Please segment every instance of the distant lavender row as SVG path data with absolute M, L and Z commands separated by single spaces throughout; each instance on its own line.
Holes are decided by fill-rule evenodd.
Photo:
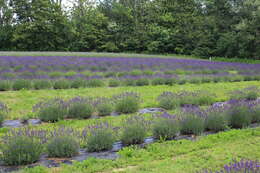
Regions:
M 236 63 L 216 62 L 212 62 L 203 60 L 187 59 L 176 59 L 170 58 L 166 59 L 158 58 L 113 58 L 105 57 L 101 58 L 67 57 L 19 57 L 2 56 L 0 59 L 0 66 L 1 78 L 15 77 L 16 76 L 30 78 L 50 78 L 61 75 L 57 72 L 68 72 L 67 76 L 68 78 L 72 76 L 77 77 L 86 77 L 86 73 L 101 72 L 128 72 L 136 70 L 156 72 L 155 74 L 160 75 L 160 72 L 172 71 L 170 75 L 183 74 L 211 74 L 228 75 L 230 72 L 241 75 L 260 75 L 260 64 L 248 64 Z M 123 74 L 123 76 L 131 76 L 131 72 L 130 74 Z M 92 74 L 93 77 L 101 75 L 99 74 Z M 63 77 L 67 77 L 65 73 Z

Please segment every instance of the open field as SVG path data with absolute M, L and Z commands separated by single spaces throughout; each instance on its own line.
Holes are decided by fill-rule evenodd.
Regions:
M 26 173 L 93 172 L 160 172 L 191 173 L 207 169 L 215 171 L 219 170 L 235 159 L 239 160 L 244 159 L 252 161 L 259 160 L 260 134 L 259 124 L 260 120 L 260 77 L 259 64 L 227 63 L 193 59 L 159 58 L 154 56 L 140 55 L 146 59 L 121 54 L 117 54 L 102 58 L 102 54 L 72 54 L 56 53 L 39 57 L 39 53 L 21 53 L 9 53 L 1 59 L 0 104 L 2 122 L 13 120 L 21 122 L 26 122 L 33 119 L 40 120 L 40 124 L 21 127 L 13 128 L 5 126 L 0 129 L 1 143 L 1 161 L 0 170 L 7 171 L 6 164 L 13 170 L 14 166 L 36 164 L 42 165 L 38 158 L 47 155 L 46 162 L 53 157 L 56 161 L 65 157 L 72 160 L 73 165 L 59 164 L 57 168 L 47 168 L 43 166 L 22 169 L 17 171 Z M 87 155 L 95 154 L 92 158 L 86 159 L 82 162 L 72 159 L 84 151 Z M 95 153 L 103 154 L 107 152 L 117 157 L 111 159 L 104 159 Z M 143 113 L 139 111 L 148 108 L 157 108 L 162 111 Z M 113 151 L 114 145 L 121 145 L 120 149 Z M 144 143 L 148 139 L 152 139 L 152 145 Z M 144 144 L 145 148 L 138 148 Z M 74 149 L 75 153 L 68 153 Z M 14 155 L 21 154 L 21 158 Z M 22 158 L 23 152 L 26 157 Z

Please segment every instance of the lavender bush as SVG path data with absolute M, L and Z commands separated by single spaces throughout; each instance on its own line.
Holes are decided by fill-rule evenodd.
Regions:
M 241 159 L 243 160 L 238 161 L 234 161 L 229 164 L 224 166 L 223 169 L 222 169 L 218 171 L 210 171 L 208 170 L 202 172 L 204 173 L 259 173 L 260 171 L 260 163 L 259 161 L 247 160 Z
M 115 108 L 116 112 L 121 113 L 126 113 L 126 114 L 130 113 L 134 113 L 138 111 L 140 104 L 140 97 L 137 93 L 131 92 L 125 92 L 118 95 L 116 95 L 113 97 L 115 104 Z
M 24 165 L 33 163 L 39 160 L 41 154 L 43 150 L 43 146 L 40 144 L 38 140 L 34 138 L 30 138 L 26 136 L 14 136 L 10 138 L 8 139 L 10 140 L 5 141 L 4 145 L 2 145 L 1 152 L 2 150 L 1 159 L 2 161 L 3 159 L 4 164 L 12 166 L 12 165 L 16 166 L 17 165 Z

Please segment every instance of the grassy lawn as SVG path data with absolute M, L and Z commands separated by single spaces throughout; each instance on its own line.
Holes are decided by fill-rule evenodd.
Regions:
M 20 172 L 27 173 L 43 173 L 47 172 L 54 173 L 71 173 L 69 172 L 78 173 L 98 172 L 107 173 L 118 172 L 131 173 L 137 172 L 172 173 L 194 173 L 203 169 L 210 169 L 217 170 L 230 162 L 234 159 L 240 160 L 241 158 L 255 160 L 260 158 L 260 128 L 254 129 L 232 130 L 231 131 L 223 132 L 213 135 L 200 137 L 195 141 L 182 140 L 180 141 L 171 141 L 160 143 L 151 144 L 145 149 L 139 149 L 132 147 L 124 148 L 120 153 L 120 158 L 114 161 L 97 159 L 89 159 L 81 163 L 76 162 L 71 166 L 63 166 L 59 168 L 53 168 L 49 169 L 41 167 L 37 167 L 33 169 L 28 169 Z
M 14 119 L 21 118 L 30 114 L 33 106 L 40 101 L 49 98 L 60 97 L 65 98 L 69 98 L 77 96 L 107 97 L 127 91 L 132 91 L 140 93 L 141 97 L 143 101 L 141 107 L 157 107 L 156 99 L 162 92 L 167 91 L 177 92 L 183 90 L 189 91 L 200 90 L 205 90 L 211 93 L 217 94 L 216 101 L 223 101 L 228 99 L 228 92 L 241 88 L 243 88 L 254 85 L 260 86 L 260 81 L 251 81 L 249 82 L 222 83 L 191 84 L 180 85 L 168 86 L 155 86 L 133 87 L 99 88 L 86 88 L 78 89 L 56 90 L 30 90 L 16 91 L 0 92 L 0 100 L 8 105 L 11 110 L 9 117 L 6 118 L 10 119 Z

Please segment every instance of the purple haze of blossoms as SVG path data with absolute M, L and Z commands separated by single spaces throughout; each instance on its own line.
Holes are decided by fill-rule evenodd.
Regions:
M 204 71 L 203 75 L 204 74 L 213 75 L 229 75 L 229 71 L 237 71 L 239 75 L 260 75 L 260 64 L 246 64 L 240 63 L 218 62 L 213 62 L 205 60 L 191 59 L 162 58 L 122 58 L 98 57 L 88 58 L 84 57 L 60 56 L 38 56 L 34 57 L 28 56 L 21 57 L 11 56 L 0 56 L 0 67 L 1 78 L 6 78 L 2 75 L 6 73 L 8 77 L 13 76 L 11 77 L 17 76 L 21 78 L 28 78 L 32 79 L 37 78 L 50 78 L 46 72 L 51 72 L 55 71 L 64 72 L 73 71 L 78 72 L 77 77 L 83 77 L 78 73 L 83 71 L 100 72 L 109 72 L 113 71 L 116 72 L 131 71 L 137 69 L 142 70 L 163 71 L 174 70 L 185 71 L 195 73 L 192 75 L 196 75 L 198 71 Z
M 208 170 L 203 173 L 259 173 L 260 171 L 260 163 L 259 161 L 245 160 L 242 159 L 241 161 L 235 161 L 229 164 L 230 165 L 225 165 L 222 170 L 216 171 L 208 171 Z

